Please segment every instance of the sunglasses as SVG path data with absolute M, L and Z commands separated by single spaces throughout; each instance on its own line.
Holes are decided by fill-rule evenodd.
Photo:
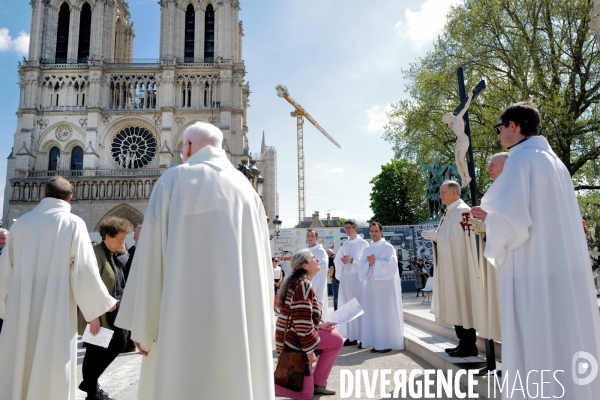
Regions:
M 498 124 L 493 127 L 497 134 L 499 135 L 500 133 L 500 128 L 501 126 L 505 126 L 505 127 L 509 125 L 511 121 L 507 121 L 509 122 L 502 122 Z

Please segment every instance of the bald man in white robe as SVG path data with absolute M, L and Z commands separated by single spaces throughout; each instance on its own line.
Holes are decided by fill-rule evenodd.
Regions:
M 267 219 L 261 199 L 246 177 L 232 165 L 222 147 L 223 133 L 213 125 L 199 122 L 186 129 L 183 138 L 183 164 L 167 170 L 157 182 L 152 192 L 116 325 L 131 331 L 131 337 L 140 351 L 147 356 L 143 358 L 138 400 L 193 399 L 223 399 L 274 400 L 272 348 L 272 310 L 274 294 Z

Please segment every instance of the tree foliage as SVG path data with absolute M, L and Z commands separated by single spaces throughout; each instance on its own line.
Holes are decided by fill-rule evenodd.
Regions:
M 404 159 L 399 159 L 383 165 L 381 173 L 370 180 L 373 187 L 370 197 L 371 201 L 371 209 L 374 214 L 370 221 L 377 221 L 384 225 L 409 225 L 421 223 L 428 217 L 427 203 L 424 198 L 426 183 L 422 175 L 422 171 L 414 166 L 414 164 Z
M 452 8 L 443 31 L 434 44 L 434 49 L 423 58 L 416 60 L 404 74 L 408 82 L 407 91 L 413 99 L 401 101 L 393 106 L 384 137 L 394 145 L 396 156 L 414 159 L 417 149 L 428 162 L 436 155 L 449 162 L 454 158 L 455 134 L 441 122 L 442 115 L 454 109 L 459 103 L 455 73 L 459 66 L 464 66 L 467 89 L 474 87 L 481 78 L 486 80 L 487 88 L 473 103 L 469 111 L 476 170 L 481 195 L 490 182 L 485 170 L 489 157 L 496 152 L 503 151 L 492 128 L 497 122 L 500 113 L 509 104 L 524 100 L 534 100 L 542 115 L 542 133 L 573 176 L 576 184 L 598 186 L 600 147 L 600 116 L 598 106 L 600 99 L 600 55 L 593 30 L 589 26 L 592 0 L 465 0 L 464 4 Z

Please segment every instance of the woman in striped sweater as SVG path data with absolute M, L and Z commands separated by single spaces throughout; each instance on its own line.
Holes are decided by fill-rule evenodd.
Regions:
M 321 308 L 316 294 L 310 281 L 320 270 L 319 263 L 307 248 L 293 254 L 291 262 L 292 274 L 281 284 L 277 299 L 277 306 L 280 310 L 276 325 L 276 347 L 279 355 L 285 345 L 294 350 L 306 352 L 309 365 L 308 371 L 309 375 L 304 378 L 304 387 L 302 392 L 295 392 L 275 384 L 275 394 L 279 397 L 287 397 L 300 400 L 307 400 L 312 398 L 314 394 L 333 395 L 337 392 L 327 389 L 327 380 L 331 370 L 343 346 L 343 338 L 338 332 L 333 332 L 334 326 L 329 322 L 321 323 Z M 315 350 L 320 351 L 319 361 L 313 371 L 312 365 L 316 360 Z M 288 329 L 284 344 L 283 342 L 286 325 Z

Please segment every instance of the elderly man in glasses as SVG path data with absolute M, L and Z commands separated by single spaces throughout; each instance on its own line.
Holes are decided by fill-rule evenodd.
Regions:
M 589 258 L 578 205 L 569 171 L 554 152 L 545 137 L 539 135 L 541 117 L 536 105 L 528 101 L 510 105 L 503 111 L 495 128 L 502 147 L 510 152 L 502 173 L 491 186 L 483 198 L 480 207 L 473 207 L 472 216 L 486 222 L 486 245 L 484 255 L 493 266 L 499 269 L 502 276 L 502 342 L 503 379 L 513 382 L 527 375 L 528 385 L 532 385 L 531 371 L 552 371 L 554 379 L 539 374 L 536 383 L 543 383 L 544 396 L 583 400 L 597 399 L 600 392 L 600 378 L 596 378 L 600 356 L 600 317 L 591 275 Z M 503 398 L 509 398 L 505 391 Z

